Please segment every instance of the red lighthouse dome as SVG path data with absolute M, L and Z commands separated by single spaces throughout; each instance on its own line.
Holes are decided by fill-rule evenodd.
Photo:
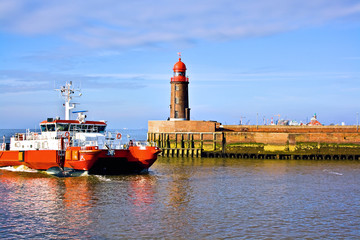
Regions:
M 186 66 L 181 60 L 181 58 L 179 58 L 179 61 L 175 64 L 173 69 L 174 71 L 178 71 L 181 72 L 186 71 Z
M 181 61 L 181 56 L 179 52 L 179 61 L 175 63 L 174 68 L 173 66 L 174 76 L 175 77 L 171 78 L 171 82 L 175 81 L 178 82 L 188 82 L 188 78 L 186 76 L 186 71 L 187 69 L 185 64 Z

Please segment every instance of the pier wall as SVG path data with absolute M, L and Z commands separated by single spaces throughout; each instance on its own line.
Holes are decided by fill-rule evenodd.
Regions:
M 148 136 L 148 140 L 157 142 L 159 147 L 163 148 L 163 154 L 169 156 L 216 156 L 229 157 L 252 158 L 319 159 L 360 159 L 360 132 L 357 126 L 266 126 L 222 125 L 216 122 L 208 121 L 149 121 Z
M 149 121 L 148 124 L 148 132 L 156 133 L 173 132 L 171 133 L 180 132 L 215 132 L 216 130 L 220 125 L 220 123 L 213 121 Z
M 231 143 L 234 142 L 276 144 L 288 144 L 293 145 L 300 142 L 332 143 L 343 144 L 349 143 L 354 144 L 360 144 L 360 130 L 355 126 L 223 126 L 222 132 L 223 131 L 227 133 L 227 142 Z

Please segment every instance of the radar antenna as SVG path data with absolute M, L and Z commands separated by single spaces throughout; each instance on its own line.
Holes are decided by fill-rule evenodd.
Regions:
M 73 87 L 72 86 L 72 81 L 68 82 L 70 83 L 66 82 L 65 86 L 63 86 L 59 89 L 55 89 L 55 90 L 60 92 L 61 96 L 65 99 L 65 103 L 63 105 L 65 108 L 65 120 L 70 120 L 70 110 L 75 108 L 77 103 L 71 103 L 71 101 L 73 98 L 74 97 L 80 97 L 82 94 L 80 89 L 76 89 Z M 75 92 L 80 92 L 78 96 L 74 96 Z

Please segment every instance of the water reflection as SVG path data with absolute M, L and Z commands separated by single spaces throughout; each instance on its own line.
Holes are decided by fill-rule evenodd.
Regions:
M 191 178 L 193 175 L 193 169 L 189 168 L 183 168 L 184 163 L 183 161 L 179 163 L 180 168 L 178 173 L 177 171 L 171 173 L 168 185 L 166 189 L 167 195 L 165 202 L 166 211 L 166 215 L 162 224 L 166 225 L 175 234 L 181 236 L 182 231 L 187 231 L 187 234 L 196 233 L 195 226 L 192 225 L 192 219 L 194 219 L 194 214 L 188 209 L 192 209 L 191 204 L 194 197 L 193 187 L 191 183 Z M 191 161 L 191 166 L 193 163 Z
M 154 203 L 154 193 L 156 185 L 156 179 L 154 176 L 148 175 L 140 175 L 136 176 L 133 176 L 129 184 L 128 191 L 129 197 L 132 204 L 139 209 L 145 210 Z
M 89 180 L 88 178 L 63 178 L 61 179 L 47 176 L 43 174 L 35 173 L 21 173 L 17 172 L 1 171 L 0 182 L 1 182 L 0 199 L 2 203 L 1 208 L 7 216 L 5 220 L 2 224 L 2 228 L 6 229 L 10 227 L 13 234 L 21 236 L 23 234 L 32 237 L 53 236 L 70 236 L 80 234 L 78 233 L 86 234 L 85 230 L 91 225 L 91 218 L 89 218 L 89 204 L 92 195 Z
M 62 201 L 62 210 L 61 208 L 63 219 L 59 222 L 62 224 L 66 223 L 66 225 L 63 225 L 65 231 L 70 228 L 73 229 L 75 235 L 81 234 L 84 236 L 91 236 L 92 231 L 88 231 L 89 227 L 91 229 L 94 224 L 92 216 L 92 206 L 96 204 L 97 200 L 94 196 L 93 187 L 94 183 L 92 182 L 90 178 L 86 177 L 75 178 L 69 177 L 70 178 L 65 178 L 59 183 L 63 192 L 61 197 Z

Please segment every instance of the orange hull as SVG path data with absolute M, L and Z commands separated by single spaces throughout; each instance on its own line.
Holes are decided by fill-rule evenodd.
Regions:
M 144 150 L 140 147 L 135 146 L 133 147 L 129 147 L 129 149 L 123 150 L 115 150 L 113 155 L 109 155 L 107 150 L 102 150 L 99 154 L 99 161 L 97 161 L 89 171 L 89 173 L 100 174 L 106 174 L 129 173 L 135 173 L 143 171 L 148 169 L 156 160 L 158 154 L 162 151 L 156 147 L 146 147 Z
M 87 147 L 86 149 L 82 149 L 79 147 L 69 147 L 66 151 L 50 150 L 38 150 L 16 151 L 0 151 L 0 167 L 24 165 L 30 168 L 38 170 L 46 170 L 53 167 L 70 168 L 70 169 L 88 171 L 92 173 L 113 174 L 139 172 L 146 170 L 156 161 L 158 153 L 162 150 L 156 147 L 145 147 L 143 148 L 135 146 L 128 149 L 114 150 L 110 152 L 107 150 L 100 150 L 95 147 Z
M 0 167 L 9 166 L 15 166 L 24 165 L 30 168 L 40 170 L 45 170 L 54 167 L 59 166 L 58 161 L 58 150 L 43 150 L 39 151 L 33 150 L 28 150 L 26 151 L 0 151 Z

